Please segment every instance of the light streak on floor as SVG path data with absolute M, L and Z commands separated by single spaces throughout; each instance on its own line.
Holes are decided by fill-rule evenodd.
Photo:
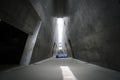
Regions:
M 76 78 L 68 66 L 60 66 L 61 70 L 62 70 L 63 80 L 78 80 Z
M 55 58 L 49 58 L 49 59 L 32 64 L 28 66 L 23 66 L 6 71 L 2 72 L 0 72 L 0 80 L 120 80 L 120 72 L 119 72 L 105 68 L 95 65 L 85 62 L 71 58 L 63 58 L 59 59 Z

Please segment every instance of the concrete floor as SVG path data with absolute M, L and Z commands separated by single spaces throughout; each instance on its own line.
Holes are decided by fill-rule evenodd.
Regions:
M 118 72 L 104 68 L 91 64 L 85 62 L 70 58 L 65 59 L 61 59 L 51 58 L 46 60 L 30 65 L 31 66 L 26 66 L 20 67 L 13 69 L 3 72 L 0 73 L 0 80 L 116 80 L 120 80 L 120 72 Z M 74 79 L 71 78 L 67 79 L 67 78 L 65 79 L 65 76 L 69 76 L 69 77 L 71 76 L 69 75 L 74 76 Z M 63 71 L 64 67 L 65 71 Z M 69 70 L 67 68 L 71 71 L 67 71 L 67 70 Z
M 20 65 L 0 65 L 0 72 L 7 70 L 18 67 Z

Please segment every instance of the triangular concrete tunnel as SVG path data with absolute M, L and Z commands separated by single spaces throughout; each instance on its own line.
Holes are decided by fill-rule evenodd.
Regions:
M 0 0 L 0 33 L 1 37 L 0 46 L 0 80 L 120 80 L 120 0 Z

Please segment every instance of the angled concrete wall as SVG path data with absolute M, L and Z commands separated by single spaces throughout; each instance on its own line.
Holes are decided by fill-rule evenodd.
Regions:
M 31 3 L 38 14 L 41 18 L 42 23 L 41 26 L 40 31 L 39 31 L 35 46 L 33 52 L 31 60 L 31 63 L 33 63 L 47 58 L 52 57 L 52 53 L 53 39 L 53 30 L 51 18 L 52 18 L 51 13 L 52 15 L 51 10 L 52 12 L 52 8 L 51 4 L 52 5 L 50 0 L 30 0 Z
M 27 0 L 1 0 L 0 3 L 0 20 L 2 20 L 8 23 L 25 32 L 31 36 L 32 36 L 36 26 L 37 26 L 39 21 L 43 22 L 42 23 L 42 25 L 41 25 L 37 40 L 36 39 L 36 43 L 33 49 L 33 51 L 31 63 L 33 63 L 37 61 L 39 61 L 43 59 L 47 58 L 51 56 L 52 37 L 52 28 L 50 18 L 50 14 L 48 14 L 51 10 L 50 11 L 51 6 L 50 8 L 51 5 L 49 0 L 43 1 L 45 0 L 35 0 L 31 1 Z M 24 59 L 22 61 L 24 64 Z M 23 53 L 26 53 L 26 49 L 25 52 Z M 29 49 L 28 47 L 27 49 Z M 24 54 L 23 55 L 24 57 Z
M 40 20 L 40 18 L 32 6 L 29 2 L 30 1 L 24 0 L 0 0 L 0 18 L 5 21 L 12 25 L 13 25 L 17 28 L 18 28 L 23 31 L 29 34 L 32 34 L 38 21 Z
M 118 0 L 80 0 L 69 1 L 71 12 L 71 23 L 69 29 L 69 34 L 72 45 L 74 52 L 75 58 L 89 62 L 113 69 L 120 70 L 120 1 Z M 72 4 L 77 4 L 75 5 Z
M 41 26 L 40 30 L 38 34 L 37 40 L 34 48 L 32 56 L 31 63 L 37 62 L 44 59 L 51 57 L 52 57 L 51 49 L 52 47 L 52 41 L 51 36 L 52 38 L 51 32 L 49 32 L 49 28 L 47 30 L 46 28 L 44 24 L 44 22 Z M 50 27 L 52 26 L 48 26 Z

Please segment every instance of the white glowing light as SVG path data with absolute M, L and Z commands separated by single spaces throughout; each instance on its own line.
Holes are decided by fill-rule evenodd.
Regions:
M 62 18 L 57 18 L 57 22 L 58 32 L 58 42 L 61 43 L 62 43 L 63 33 L 64 21 L 64 19 Z
M 60 66 L 61 70 L 62 70 L 63 80 L 77 80 L 77 79 L 72 72 L 68 66 Z
M 59 47 L 59 50 L 62 50 L 62 47 Z

